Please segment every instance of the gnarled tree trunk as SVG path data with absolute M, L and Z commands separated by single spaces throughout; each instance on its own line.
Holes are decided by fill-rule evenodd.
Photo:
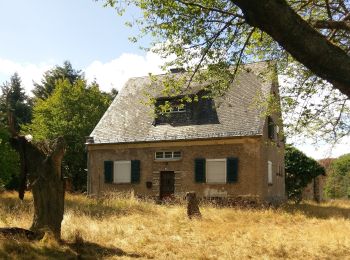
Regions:
M 63 138 L 58 138 L 51 144 L 43 142 L 33 143 L 29 141 L 23 136 L 17 136 L 12 139 L 13 147 L 19 152 L 21 161 L 21 179 L 24 180 L 19 190 L 19 197 L 23 198 L 27 177 L 32 189 L 34 204 L 34 215 L 31 230 L 35 232 L 38 236 L 42 236 L 47 231 L 51 231 L 57 239 L 60 239 L 61 229 L 61 223 L 63 219 L 64 209 L 64 181 L 61 172 L 61 164 L 64 153 L 65 145 Z

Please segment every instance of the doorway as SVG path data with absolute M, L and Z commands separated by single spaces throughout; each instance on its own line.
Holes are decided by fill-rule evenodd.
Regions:
M 164 171 L 160 172 L 160 198 L 161 200 L 167 198 L 172 198 L 174 194 L 175 188 L 175 175 L 174 171 Z

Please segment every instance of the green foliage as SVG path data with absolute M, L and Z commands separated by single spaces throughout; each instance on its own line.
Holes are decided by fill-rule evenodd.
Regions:
M 43 80 L 39 83 L 34 83 L 34 90 L 32 91 L 36 98 L 42 99 L 46 99 L 51 95 L 54 90 L 56 86 L 57 81 L 66 79 L 72 84 L 76 81 L 83 78 L 82 72 L 79 70 L 74 70 L 72 67 L 71 63 L 69 61 L 65 61 L 63 65 L 64 66 L 57 66 L 54 68 L 44 73 Z
M 188 84 L 210 78 L 219 80 L 207 88 L 216 93 L 220 93 L 226 89 L 235 76 L 240 64 L 245 63 L 264 60 L 277 60 L 278 74 L 282 76 L 282 82 L 286 80 L 281 90 L 284 116 L 286 125 L 285 130 L 290 135 L 308 136 L 316 141 L 323 140 L 335 142 L 349 134 L 350 124 L 350 102 L 347 96 L 342 95 L 327 82 L 316 76 L 308 69 L 297 61 L 266 33 L 249 25 L 236 1 L 216 0 L 175 0 L 101 0 L 108 6 L 116 9 L 119 14 L 123 14 L 126 8 L 133 4 L 141 10 L 141 18 L 128 22 L 128 26 L 136 26 L 141 29 L 140 35 L 129 37 L 133 43 L 144 36 L 153 36 L 153 42 L 150 49 L 169 60 L 165 67 L 183 67 L 191 74 L 203 74 L 191 77 Z M 315 20 L 344 20 L 350 8 L 348 1 L 325 1 L 289 0 L 285 2 L 313 27 Z M 349 33 L 342 30 L 314 27 L 334 44 L 347 52 L 350 41 Z M 176 93 L 179 84 L 174 83 L 170 86 Z
M 10 82 L 6 82 L 1 86 L 2 94 L 0 101 L 1 122 L 5 125 L 7 125 L 7 112 L 10 111 L 13 113 L 14 119 L 14 126 L 16 131 L 20 131 L 20 125 L 28 123 L 31 121 L 32 113 L 32 100 L 26 95 L 24 90 L 21 84 L 21 80 L 18 74 L 16 73 L 10 78 Z
M 0 171 L 0 188 L 5 187 L 9 189 L 13 189 L 17 188 L 17 184 L 19 172 L 19 157 L 17 153 L 11 147 L 9 141 L 10 136 L 7 130 L 0 127 L 0 166 L 1 164 Z
M 296 202 L 300 202 L 302 198 L 302 192 L 305 187 L 312 181 L 312 179 L 320 175 L 325 175 L 325 169 L 315 160 L 307 156 L 303 153 L 297 149 L 291 146 L 286 146 L 285 163 L 285 172 L 286 174 L 285 179 L 286 187 L 286 191 L 288 198 L 293 200 Z
M 32 103 L 30 98 L 25 93 L 21 84 L 21 80 L 18 74 L 16 73 L 11 77 L 9 82 L 5 82 L 1 87 L 2 94 L 0 98 L 0 186 L 3 186 L 8 189 L 17 189 L 19 181 L 19 157 L 16 151 L 12 149 L 9 142 L 10 134 L 8 131 L 8 113 L 11 112 L 13 116 L 15 131 L 19 132 L 22 124 L 28 123 L 31 121 L 32 113 Z
M 327 174 L 327 179 L 325 187 L 325 193 L 327 197 L 332 198 L 350 198 L 350 153 L 345 155 L 339 157 L 339 158 L 332 162 L 329 172 Z
M 94 83 L 88 86 L 85 80 L 81 79 L 77 79 L 73 83 L 68 79 L 60 79 L 55 82 L 53 94 L 45 99 L 38 99 L 33 109 L 33 119 L 31 124 L 25 126 L 24 131 L 33 135 L 34 140 L 53 139 L 63 135 L 67 143 L 67 147 L 63 162 L 63 168 L 65 175 L 70 176 L 73 180 L 73 184 L 75 188 L 80 190 L 85 189 L 86 183 L 86 166 L 85 137 L 89 135 L 108 107 L 111 101 L 110 95 L 100 92 L 98 85 Z

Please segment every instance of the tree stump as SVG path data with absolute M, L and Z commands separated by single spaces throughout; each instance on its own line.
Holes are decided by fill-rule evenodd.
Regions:
M 190 219 L 195 218 L 201 218 L 201 215 L 198 204 L 199 204 L 197 197 L 195 192 L 188 192 L 186 193 L 187 205 L 187 214 Z
M 46 142 L 40 142 L 34 143 L 22 136 L 17 136 L 12 138 L 11 142 L 13 147 L 19 152 L 21 161 L 21 185 L 19 191 L 19 196 L 22 200 L 26 186 L 27 178 L 32 189 L 34 204 L 34 213 L 33 222 L 30 230 L 34 232 L 37 236 L 43 236 L 46 231 L 51 231 L 54 235 L 56 239 L 60 239 L 61 229 L 61 223 L 63 219 L 64 209 L 64 180 L 61 171 L 61 163 L 65 150 L 65 143 L 63 138 L 61 137 L 50 143 Z

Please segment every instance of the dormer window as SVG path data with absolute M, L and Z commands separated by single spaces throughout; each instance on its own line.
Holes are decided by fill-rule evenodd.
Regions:
M 184 105 L 181 107 L 174 107 L 170 109 L 166 109 L 165 112 L 166 113 L 173 113 L 186 112 L 186 109 Z

